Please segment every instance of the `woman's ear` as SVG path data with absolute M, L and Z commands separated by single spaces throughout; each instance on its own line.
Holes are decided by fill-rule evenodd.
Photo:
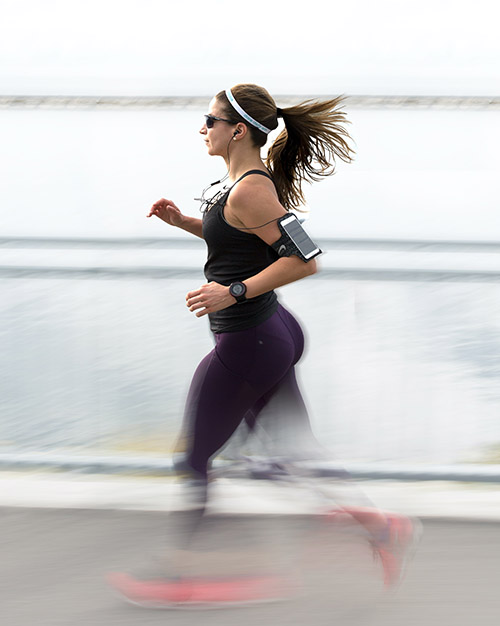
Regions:
M 243 138 L 246 134 L 247 134 L 248 130 L 246 125 L 242 123 L 238 123 L 233 133 L 233 139 L 235 140 Z

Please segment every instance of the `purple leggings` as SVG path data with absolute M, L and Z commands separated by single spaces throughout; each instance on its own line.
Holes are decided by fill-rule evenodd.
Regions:
M 243 331 L 215 334 L 215 347 L 200 363 L 193 377 L 187 400 L 183 428 L 183 437 L 185 456 L 181 465 L 195 476 L 205 478 L 211 458 L 223 448 L 243 420 L 252 430 L 264 408 L 269 405 L 273 408 L 267 411 L 266 421 L 281 432 L 280 441 L 299 436 L 302 442 L 315 441 L 310 426 L 306 409 L 296 381 L 294 367 L 302 355 L 304 347 L 304 336 L 298 323 L 289 312 L 279 305 L 277 310 L 269 319 L 257 326 Z

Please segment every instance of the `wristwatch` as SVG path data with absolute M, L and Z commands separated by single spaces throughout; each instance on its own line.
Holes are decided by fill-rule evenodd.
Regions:
M 234 297 L 238 303 L 244 302 L 246 299 L 247 286 L 244 283 L 239 281 L 234 281 L 236 282 L 231 283 L 229 287 L 229 291 L 230 295 Z

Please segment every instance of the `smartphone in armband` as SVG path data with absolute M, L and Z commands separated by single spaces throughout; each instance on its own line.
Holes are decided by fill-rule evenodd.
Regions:
M 297 217 L 293 213 L 279 220 L 278 224 L 280 228 L 288 237 L 296 248 L 302 258 L 307 261 L 318 255 L 322 252 L 318 247 L 311 239 L 302 226 Z

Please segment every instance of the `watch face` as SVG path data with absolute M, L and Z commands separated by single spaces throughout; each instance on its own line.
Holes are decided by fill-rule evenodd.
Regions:
M 242 295 L 245 293 L 245 289 L 244 285 L 240 284 L 233 284 L 231 290 L 233 295 L 237 297 L 238 296 Z

